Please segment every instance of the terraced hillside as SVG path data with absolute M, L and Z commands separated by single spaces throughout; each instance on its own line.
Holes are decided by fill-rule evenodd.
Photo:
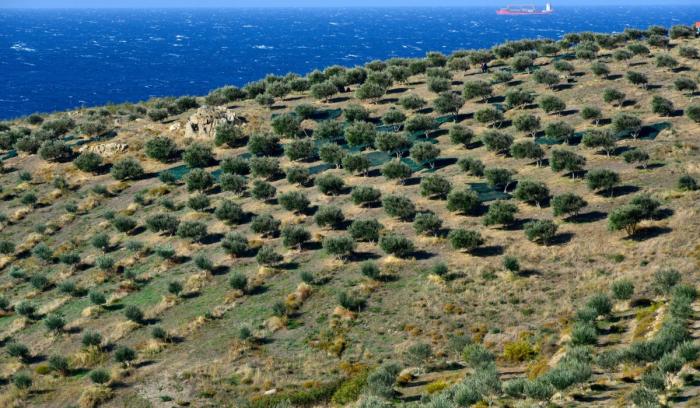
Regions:
M 699 41 L 688 26 L 655 27 L 612 35 L 571 34 L 558 41 L 518 41 L 485 50 L 427 54 L 426 59 L 375 61 L 356 68 L 333 67 L 305 75 L 271 76 L 242 88 L 224 87 L 205 97 L 170 98 L 22 118 L 0 124 L 2 219 L 0 235 L 0 406 L 67 407 L 164 407 L 413 406 L 417 407 L 522 406 L 550 403 L 556 406 L 697 406 L 699 402 L 697 281 L 700 258 L 700 210 L 697 178 L 700 173 Z

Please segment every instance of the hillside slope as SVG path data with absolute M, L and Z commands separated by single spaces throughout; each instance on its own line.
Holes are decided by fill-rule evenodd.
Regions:
M 0 125 L 3 157 L 0 245 L 0 321 L 2 406 L 265 406 L 360 405 L 466 406 L 480 401 L 502 405 L 543 400 L 566 406 L 605 406 L 653 403 L 693 406 L 698 400 L 695 289 L 700 259 L 700 193 L 694 183 L 700 173 L 700 105 L 696 103 L 700 41 L 680 26 L 668 31 L 657 27 L 618 35 L 575 34 L 560 41 L 518 41 L 489 50 L 427 55 L 426 59 L 375 61 L 362 68 L 333 67 L 302 76 L 270 77 L 244 88 L 226 87 L 205 97 L 158 100 L 23 118 Z

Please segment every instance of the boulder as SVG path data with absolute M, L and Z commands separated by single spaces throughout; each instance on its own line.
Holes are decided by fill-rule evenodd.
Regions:
M 185 126 L 185 137 L 196 139 L 210 139 L 214 138 L 217 127 L 223 123 L 233 123 L 239 125 L 243 123 L 243 119 L 234 112 L 222 106 L 216 107 L 205 106 L 198 109 L 188 120 Z

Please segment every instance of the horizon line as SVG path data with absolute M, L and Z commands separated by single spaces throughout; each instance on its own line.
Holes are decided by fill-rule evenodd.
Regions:
M 470 5 L 390 5 L 376 6 L 354 5 L 335 6 L 319 5 L 282 6 L 272 5 L 263 6 L 259 5 L 255 6 L 239 6 L 233 5 L 211 6 L 199 6 L 195 5 L 187 6 L 113 6 L 93 7 L 71 6 L 56 7 L 52 6 L 37 6 L 33 7 L 29 6 L 7 7 L 0 6 L 0 11 L 5 10 L 123 10 L 142 10 L 146 9 L 155 10 L 177 10 L 208 9 L 212 10 L 227 9 L 415 9 L 419 8 L 424 9 L 443 9 L 468 8 L 473 9 L 480 8 L 489 9 L 498 8 L 500 6 L 478 5 Z M 656 4 L 649 4 L 645 5 L 639 4 L 580 4 L 557 6 L 554 9 L 585 8 L 637 8 L 660 7 L 676 6 L 687 7 L 696 7 L 700 8 L 700 4 L 690 4 L 682 2 L 674 3 L 660 3 Z

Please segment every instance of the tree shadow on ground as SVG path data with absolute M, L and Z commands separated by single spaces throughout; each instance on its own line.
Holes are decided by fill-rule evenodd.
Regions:
M 504 247 L 500 245 L 492 245 L 490 246 L 485 246 L 476 248 L 470 251 L 470 254 L 477 257 L 491 257 L 501 255 L 504 253 Z
M 566 218 L 565 219 L 566 222 L 577 223 L 587 223 L 599 221 L 606 218 L 607 214 L 603 212 L 599 211 L 590 211 L 590 212 L 573 215 Z
M 644 241 L 658 237 L 672 232 L 672 228 L 667 227 L 652 226 L 641 229 L 627 239 L 638 242 Z

